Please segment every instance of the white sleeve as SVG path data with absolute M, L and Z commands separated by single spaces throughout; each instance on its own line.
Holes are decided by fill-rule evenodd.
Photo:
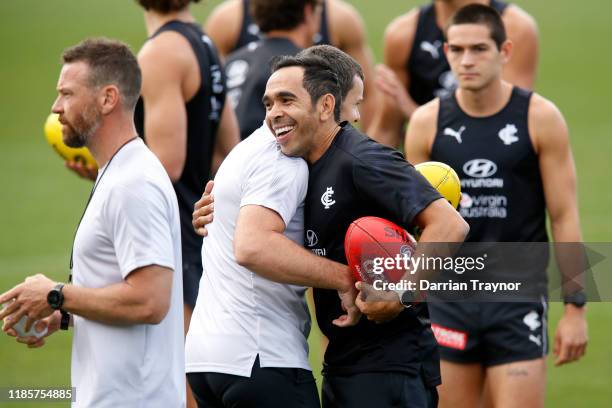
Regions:
M 294 216 L 299 205 L 305 200 L 308 184 L 308 167 L 303 159 L 288 157 L 279 152 L 268 160 L 259 160 L 245 172 L 245 178 L 242 184 L 242 191 L 240 207 L 247 205 L 259 205 L 270 209 L 279 214 L 286 226 Z
M 128 186 L 117 185 L 112 188 L 103 210 L 103 215 L 107 230 L 112 240 L 117 260 L 121 274 L 124 279 L 135 269 L 151 265 L 157 265 L 175 270 L 175 263 L 172 238 L 172 203 L 167 200 L 161 188 L 150 181 L 143 181 L 139 183 L 132 183 Z

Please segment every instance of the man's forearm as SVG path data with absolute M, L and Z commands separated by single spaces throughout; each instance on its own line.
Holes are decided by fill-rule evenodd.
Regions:
M 438 217 L 435 221 L 427 223 L 424 227 L 419 240 L 415 253 L 412 257 L 426 259 L 436 257 L 442 258 L 452 256 L 458 248 L 458 244 L 463 242 L 469 231 L 469 226 L 453 209 L 452 212 L 448 212 L 448 217 Z M 439 271 L 427 269 L 421 262 L 421 268 L 408 274 L 403 278 L 416 283 L 416 288 L 421 286 L 417 283 L 423 279 L 428 280 L 436 278 Z M 448 211 L 448 203 L 441 204 Z
M 128 283 L 123 282 L 101 288 L 88 288 L 71 285 L 66 285 L 63 290 L 64 298 L 63 310 L 87 319 L 113 325 L 151 324 L 157 323 L 151 305 L 151 301 L 144 301 L 139 297 L 133 295 L 133 289 Z
M 271 232 L 259 237 L 251 239 L 247 249 L 236 248 L 236 257 L 239 264 L 271 280 L 283 283 L 344 291 L 349 290 L 354 282 L 348 266 L 315 255 L 289 239 L 282 234 Z
M 551 221 L 551 229 L 554 241 L 556 261 L 558 266 L 562 281 L 562 294 L 567 295 L 585 290 L 585 274 L 587 269 L 586 258 L 579 225 L 578 216 L 567 216 L 561 219 Z

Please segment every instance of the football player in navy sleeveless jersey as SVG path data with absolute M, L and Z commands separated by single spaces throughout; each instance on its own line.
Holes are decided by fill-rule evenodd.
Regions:
M 313 37 L 320 24 L 322 8 L 318 0 L 297 0 L 287 3 L 283 0 L 250 0 L 251 12 L 263 35 L 261 39 L 242 47 L 228 55 L 225 62 L 225 71 L 227 78 L 227 93 L 229 101 L 234 107 L 239 124 L 241 139 L 245 139 L 260 127 L 265 115 L 265 111 L 261 102 L 267 81 L 270 76 L 270 62 L 273 57 L 283 55 L 295 55 L 302 49 L 312 45 Z
M 233 110 L 225 100 L 225 85 L 220 61 L 212 41 L 201 29 L 190 12 L 189 5 L 194 0 L 139 0 L 139 4 L 145 9 L 145 24 L 149 38 L 138 54 L 138 59 L 143 75 L 141 98 L 137 106 L 135 118 L 138 133 L 161 161 L 172 180 L 179 202 L 182 247 L 184 310 L 184 328 L 186 334 L 197 295 L 202 269 L 201 251 L 202 239 L 191 228 L 192 203 L 198 199 L 206 180 L 214 174 L 227 154 L 239 141 L 238 126 Z M 188 407 L 195 407 L 195 401 L 188 391 Z
M 322 0 L 323 8 L 320 32 L 313 39 L 313 44 L 328 44 L 337 47 L 350 55 L 362 66 L 365 76 L 365 89 L 366 95 L 362 108 L 362 113 L 364 128 L 371 122 L 376 106 L 377 95 L 373 79 L 373 56 L 367 41 L 364 23 L 358 11 L 348 2 L 341 0 Z M 244 14 L 249 10 L 250 0 L 226 0 L 215 8 L 208 18 L 205 24 L 206 30 L 217 46 L 222 57 L 256 39 L 260 30 L 252 22 L 252 17 Z
M 449 18 L 460 8 L 471 3 L 487 4 L 499 11 L 507 28 L 508 36 L 516 45 L 511 61 L 504 66 L 503 78 L 513 84 L 529 89 L 533 88 L 536 76 L 538 57 L 538 37 L 536 24 L 531 16 L 514 4 L 508 4 L 499 0 L 434 0 L 429 4 L 413 9 L 391 22 L 385 31 L 384 50 L 384 64 L 377 67 L 377 86 L 385 97 L 374 116 L 373 123 L 368 130 L 372 137 L 381 143 L 396 147 L 400 144 L 403 127 L 417 107 L 453 89 L 456 83 L 442 49 L 444 38 L 442 30 Z
M 510 59 L 514 44 L 506 36 L 502 19 L 494 9 L 484 5 L 468 5 L 453 16 L 446 31 L 447 39 L 444 50 L 458 83 L 458 90 L 427 103 L 414 112 L 405 140 L 406 157 L 413 163 L 435 160 L 447 163 L 457 170 L 463 182 L 463 197 L 459 211 L 471 227 L 466 242 L 547 242 L 546 215 L 548 211 L 554 242 L 581 242 L 581 235 L 576 192 L 576 173 L 569 143 L 567 126 L 562 115 L 553 103 L 539 95 L 512 85 L 501 78 Z M 432 321 L 441 349 L 443 384 L 440 389 L 441 407 L 477 407 L 483 399 L 494 406 L 515 407 L 542 407 L 544 403 L 547 343 L 546 311 L 547 303 L 544 297 L 541 302 L 523 303 L 434 303 L 430 305 Z M 581 292 L 569 295 L 565 286 L 565 310 L 554 335 L 553 350 L 556 366 L 580 359 L 585 352 L 587 341 L 587 327 L 584 296 Z M 545 267 L 535 272 L 542 282 L 546 281 Z M 559 264 L 562 273 L 567 277 L 574 272 Z M 451 336 L 463 338 L 461 342 L 447 342 Z M 492 183 L 470 183 L 487 177 Z M 487 201 L 485 197 L 498 197 L 497 202 Z

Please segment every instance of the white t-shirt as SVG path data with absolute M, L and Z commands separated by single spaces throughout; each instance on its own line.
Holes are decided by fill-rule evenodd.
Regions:
M 208 226 L 209 235 L 204 239 L 202 254 L 204 271 L 201 279 L 199 292 L 186 341 L 186 372 L 216 372 L 249 377 L 255 359 L 258 354 L 261 367 L 278 367 L 301 368 L 309 370 L 307 338 L 310 330 L 310 318 L 304 297 L 305 287 L 273 282 L 239 265 L 234 257 L 233 242 L 237 218 L 241 207 L 247 205 L 260 205 L 273 210 L 281 216 L 286 226 L 284 234 L 301 246 L 303 242 L 303 208 L 308 182 L 308 169 L 304 159 L 286 157 L 278 148 L 275 139 L 265 124 L 233 149 L 224 161 L 215 178 L 213 193 L 215 197 L 215 221 Z
M 164 319 L 157 325 L 142 324 L 126 326 L 105 324 L 74 315 L 74 331 L 72 352 L 72 386 L 76 388 L 76 401 L 72 407 L 120 408 L 185 407 L 185 393 L 183 325 L 182 270 L 179 214 L 176 196 L 168 176 L 160 162 L 139 138 L 124 145 L 107 167 L 99 170 L 97 187 L 76 235 L 74 251 L 73 284 L 80 287 L 99 288 L 120 283 L 135 269 L 151 265 L 159 265 L 173 270 L 172 290 L 170 308 Z

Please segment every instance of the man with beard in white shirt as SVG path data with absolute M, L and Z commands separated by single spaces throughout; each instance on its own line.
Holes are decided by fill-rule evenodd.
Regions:
M 64 142 L 71 147 L 87 146 L 101 168 L 76 234 L 71 261 L 71 282 L 66 284 L 55 282 L 41 274 L 34 276 L 0 296 L 0 303 L 10 302 L 0 315 L 4 320 L 3 330 L 16 338 L 17 332 L 11 326 L 27 315 L 26 331 L 37 320 L 38 332 L 48 329 L 44 337 L 18 337 L 18 341 L 35 348 L 44 345 L 44 338 L 60 329 L 67 329 L 72 316 L 74 327 L 72 354 L 72 386 L 76 391 L 73 407 L 110 407 L 114 408 L 185 407 L 185 389 L 182 304 L 181 237 L 177 199 L 165 169 L 156 157 L 137 136 L 133 120 L 135 104 L 140 93 L 141 73 L 136 59 L 127 46 L 119 42 L 105 39 L 89 39 L 67 50 L 63 54 L 63 65 L 57 88 L 59 94 L 53 106 L 53 112 L 59 114 Z

